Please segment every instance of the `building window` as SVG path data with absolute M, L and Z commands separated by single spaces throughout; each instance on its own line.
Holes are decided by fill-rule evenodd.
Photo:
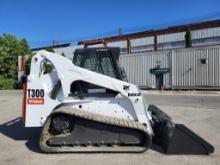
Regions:
M 207 59 L 205 58 L 201 58 L 200 61 L 202 65 L 203 63 L 203 65 L 207 64 Z

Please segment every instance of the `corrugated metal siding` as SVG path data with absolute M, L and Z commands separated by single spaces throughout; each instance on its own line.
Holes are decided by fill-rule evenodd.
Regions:
M 136 53 L 141 52 L 154 50 L 154 37 L 146 37 L 144 38 L 134 39 L 130 40 L 131 44 L 131 53 Z
M 191 32 L 192 38 L 192 42 L 193 46 L 205 46 L 217 44 L 220 44 L 220 27 L 215 27 L 217 28 L 211 28 L 196 30 L 192 30 Z M 185 46 L 185 32 L 180 32 L 176 33 L 159 35 L 157 36 L 158 50 L 172 49 L 177 48 L 184 48 Z M 148 51 L 153 51 L 154 49 L 154 38 L 153 36 L 149 37 L 139 38 L 130 40 L 131 46 L 131 52 L 134 53 Z M 124 41 L 112 42 L 106 44 L 110 47 L 120 47 L 121 49 L 121 54 L 126 54 L 127 52 L 127 42 L 125 39 Z M 96 44 L 98 45 L 93 45 L 88 47 L 99 47 L 99 46 L 103 47 L 103 44 Z M 70 54 L 68 50 L 67 51 L 68 56 Z M 63 49 L 70 49 L 68 48 L 60 48 Z
M 127 41 L 121 41 L 117 42 L 113 42 L 106 44 L 110 47 L 114 47 L 117 46 L 115 47 L 126 48 L 127 46 Z
M 171 52 L 168 51 L 154 52 L 141 53 L 129 55 L 124 55 L 120 56 L 120 63 L 123 68 L 124 66 L 129 82 L 130 82 L 140 86 L 146 86 L 148 87 L 155 88 L 155 75 L 151 74 L 150 73 L 150 69 L 155 68 L 155 67 L 159 61 L 160 62 L 161 68 L 165 68 L 169 67 L 170 61 L 170 53 Z M 169 87 L 170 87 L 170 81 L 171 83 L 170 74 L 166 74 L 164 80 L 164 86 Z
M 220 36 L 220 27 L 215 27 L 217 28 L 210 28 L 198 30 L 191 31 L 192 40 L 193 39 L 198 39 L 214 37 Z M 180 41 L 184 41 L 185 39 L 185 32 L 178 32 L 180 33 L 175 33 L 162 35 L 158 35 L 158 43 L 164 43 Z
M 166 43 L 162 43 L 158 44 L 158 50 L 170 49 L 181 48 L 185 47 L 185 41 L 177 41 L 175 42 L 174 42 L 170 43 L 172 42 Z
M 145 45 L 141 46 L 131 47 L 131 53 L 137 53 L 149 51 L 154 51 L 154 45 L 152 44 L 150 45 Z
M 215 27 L 217 28 L 212 28 L 197 30 L 191 31 L 191 35 L 192 39 L 199 39 L 204 38 L 215 37 L 220 36 L 220 27 Z
M 164 84 L 165 88 L 184 88 L 207 87 L 220 87 L 220 47 L 207 47 L 205 48 L 179 49 L 162 51 L 141 53 L 124 55 L 120 56 L 120 63 L 123 68 L 124 66 L 129 82 L 130 82 L 140 86 L 144 86 L 152 88 L 155 88 L 155 75 L 150 74 L 150 69 L 155 68 L 155 67 L 159 60 L 162 68 L 170 68 L 172 71 L 164 76 Z M 201 59 L 207 59 L 207 63 L 202 65 Z
M 177 50 L 173 52 L 172 67 L 172 86 L 175 88 L 179 88 L 184 87 L 182 88 L 204 87 L 219 87 L 220 85 L 220 69 L 219 71 L 220 60 L 219 55 L 220 57 L 220 48 L 196 48 L 198 49 L 193 49 Z M 208 63 L 204 64 L 201 64 L 201 59 L 206 59 Z
M 184 41 L 185 39 L 185 32 L 178 32 L 180 33 L 175 33 L 162 35 L 158 35 L 157 39 L 158 43 L 174 42 L 177 41 Z
M 104 47 L 104 45 L 102 44 L 98 44 L 94 45 L 90 45 L 89 47 L 93 48 L 100 47 Z
M 130 40 L 131 44 L 131 47 L 139 46 L 144 45 L 149 45 L 154 43 L 154 37 L 147 37 L 143 38 L 135 39 Z

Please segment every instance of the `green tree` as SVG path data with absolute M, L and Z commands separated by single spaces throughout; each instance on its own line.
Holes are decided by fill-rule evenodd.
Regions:
M 0 37 L 0 89 L 8 89 L 15 88 L 17 84 L 16 85 L 17 76 L 18 60 L 18 56 L 21 55 L 25 55 L 30 53 L 30 48 L 25 39 L 19 40 L 13 35 L 11 34 L 6 33 L 1 36 Z
M 65 53 L 63 52 L 62 51 L 61 56 L 66 57 Z
M 27 42 L 26 39 L 21 39 L 20 43 L 21 45 L 21 50 L 22 54 L 31 54 L 31 51 Z
M 49 52 L 55 53 L 54 49 L 51 47 L 45 48 L 45 50 Z
M 33 56 L 35 55 L 35 53 L 31 53 L 27 58 L 25 62 L 25 74 L 28 75 L 30 74 L 31 61 Z
M 32 58 L 35 54 L 36 53 L 32 53 L 31 56 L 30 54 L 26 61 L 25 66 L 25 71 L 26 75 L 29 75 L 30 73 L 31 62 Z M 53 70 L 53 66 L 49 64 L 46 64 L 44 65 L 45 69 L 44 74 L 49 73 Z M 47 47 L 49 48 L 45 48 L 44 50 L 54 53 L 55 53 L 54 49 L 51 47 Z M 65 55 L 62 51 L 61 56 L 64 56 L 65 58 Z
M 25 74 L 28 75 L 30 74 L 30 70 L 32 57 L 37 53 L 31 53 L 28 57 L 25 63 Z M 43 49 L 46 50 L 46 51 L 54 53 L 55 52 L 52 47 L 48 47 L 48 48 Z M 48 64 L 46 67 L 46 72 L 48 72 L 52 71 L 52 69 Z
M 187 48 L 191 48 L 192 46 L 191 32 L 189 28 L 188 27 L 185 35 L 185 47 Z

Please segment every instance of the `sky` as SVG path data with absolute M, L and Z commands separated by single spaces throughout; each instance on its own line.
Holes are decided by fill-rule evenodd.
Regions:
M 26 38 L 31 48 L 51 45 L 53 40 L 63 43 L 70 42 L 74 44 L 80 40 L 116 35 L 120 27 L 123 33 L 127 33 L 145 30 L 158 29 L 164 27 L 181 24 L 203 21 L 211 19 L 220 19 L 220 0 L 0 0 L 0 35 L 4 33 L 11 33 L 19 38 Z

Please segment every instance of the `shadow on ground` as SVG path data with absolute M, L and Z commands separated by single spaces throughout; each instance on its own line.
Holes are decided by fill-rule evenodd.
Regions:
M 15 119 L 0 125 L 0 132 L 6 136 L 14 140 L 17 140 L 26 141 L 25 145 L 26 143 L 27 148 L 34 152 L 41 152 L 39 147 L 38 144 L 40 134 L 41 130 L 41 128 L 25 128 L 22 123 L 21 117 Z
M 21 117 L 19 117 L 15 119 L 7 122 L 1 125 L 0 126 L 0 132 L 6 136 L 14 140 L 26 141 L 26 143 L 25 143 L 28 149 L 34 152 L 41 153 L 41 151 L 38 144 L 41 131 L 41 128 L 26 128 L 24 127 L 22 122 Z M 161 153 L 164 153 L 164 151 L 158 146 L 154 144 L 152 144 L 151 149 Z

